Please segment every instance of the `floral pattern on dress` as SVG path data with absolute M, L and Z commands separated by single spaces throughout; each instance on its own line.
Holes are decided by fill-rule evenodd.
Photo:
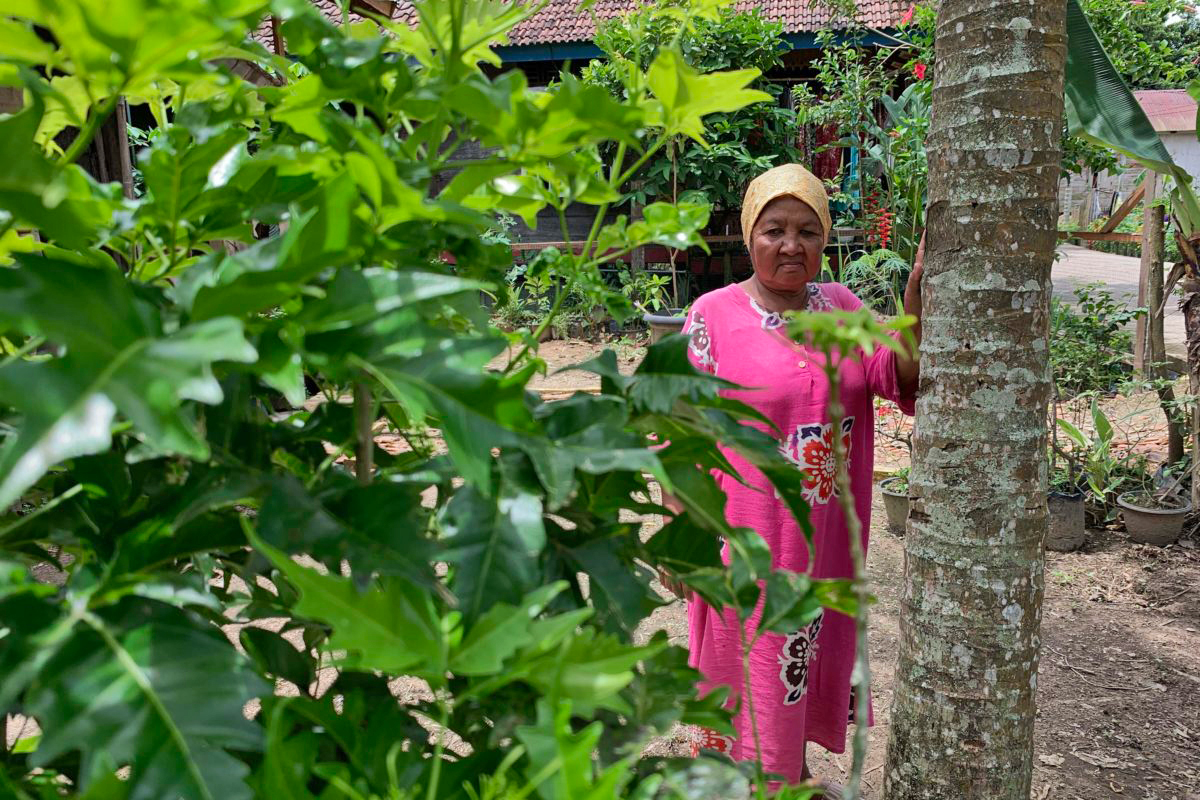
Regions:
M 816 284 L 809 284 L 809 296 L 808 311 L 832 311 L 836 309 L 833 304 L 826 295 L 820 285 Z
M 812 506 L 824 504 L 836 495 L 836 462 L 833 448 L 832 423 L 821 424 L 815 423 L 799 426 L 783 440 L 779 449 L 787 460 L 803 470 L 802 491 L 805 500 Z M 842 445 L 848 461 L 850 456 L 854 418 L 848 417 L 842 421 Z
M 689 349 L 696 359 L 697 366 L 701 369 L 714 374 L 716 373 L 716 363 L 711 354 L 711 339 L 705 319 L 700 313 L 694 313 L 683 333 L 690 335 Z
M 784 705 L 794 705 L 802 699 L 807 690 L 811 664 L 817 649 L 817 637 L 821 629 L 824 613 L 822 609 L 821 614 L 809 625 L 787 636 L 778 659 L 780 666 L 780 678 L 787 690 L 784 699 Z
M 691 754 L 693 758 L 697 757 L 703 749 L 724 754 L 731 754 L 734 742 L 733 737 L 720 734 L 708 728 L 698 726 L 693 729 L 691 740 Z
M 806 310 L 810 312 L 830 311 L 834 310 L 834 306 L 818 283 L 809 283 Z M 781 313 L 769 311 L 759 304 L 754 298 L 749 297 L 751 306 L 759 315 L 761 319 L 761 326 L 763 330 L 775 330 L 784 326 L 784 319 Z

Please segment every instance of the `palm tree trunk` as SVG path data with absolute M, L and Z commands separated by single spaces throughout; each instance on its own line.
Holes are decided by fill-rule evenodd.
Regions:
M 1047 516 L 1046 493 L 1047 405 L 1051 390 L 1048 354 L 1050 271 L 1055 246 L 1066 39 L 1066 0 L 941 0 L 938 13 L 932 126 L 929 138 L 930 201 L 926 265 L 920 399 L 917 410 L 899 660 L 885 773 L 887 799 L 1023 800 L 1029 796 Z

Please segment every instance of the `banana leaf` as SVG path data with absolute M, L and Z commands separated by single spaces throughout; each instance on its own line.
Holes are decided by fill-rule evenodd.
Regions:
M 1068 46 L 1066 70 L 1066 119 L 1070 133 L 1111 149 L 1156 172 L 1173 178 L 1175 185 L 1172 195 L 1174 213 L 1186 239 L 1200 232 L 1200 205 L 1192 186 L 1193 177 L 1174 162 L 1141 107 L 1105 52 L 1077 0 L 1068 0 Z

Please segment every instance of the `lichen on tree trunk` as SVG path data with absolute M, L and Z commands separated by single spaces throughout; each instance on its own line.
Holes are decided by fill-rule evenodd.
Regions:
M 885 776 L 886 799 L 1015 800 L 1029 795 L 1047 519 L 1046 490 L 1047 405 L 1050 395 L 1048 328 L 1051 266 L 1055 249 L 1065 53 L 1066 0 L 1005 2 L 942 0 L 938 13 L 932 125 L 928 143 L 930 183 L 920 394 L 917 409 L 899 656 Z

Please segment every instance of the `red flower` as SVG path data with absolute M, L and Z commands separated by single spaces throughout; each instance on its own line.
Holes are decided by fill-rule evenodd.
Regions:
M 915 4 L 904 14 L 900 21 L 900 26 L 906 26 L 912 22 L 915 14 Z
M 923 63 L 919 62 L 913 68 L 914 73 L 918 80 L 924 80 L 926 75 L 927 65 Z

